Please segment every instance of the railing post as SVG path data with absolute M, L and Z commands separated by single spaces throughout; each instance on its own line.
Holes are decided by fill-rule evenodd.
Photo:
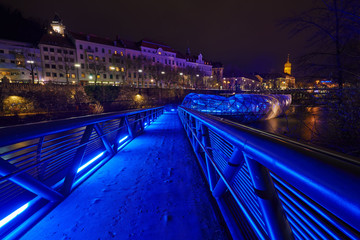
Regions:
M 9 178 L 9 181 L 13 182 L 18 185 L 27 190 L 47 199 L 51 201 L 58 201 L 62 199 L 64 195 L 62 195 L 53 189 L 47 186 L 26 173 L 20 173 L 20 174 L 13 176 Z M 17 168 L 5 160 L 1 158 L 0 159 L 0 175 L 5 176 L 14 172 L 18 170 L 18 168 Z
M 131 126 L 127 116 L 125 116 L 125 123 L 128 129 L 128 132 L 131 139 L 134 138 L 134 134 L 133 129 Z
M 245 159 L 247 163 L 251 178 L 253 182 L 255 193 L 258 199 L 263 215 L 268 234 L 270 237 L 270 239 L 279 240 L 283 239 L 285 240 L 290 239 L 294 239 L 290 226 L 286 217 L 280 201 L 274 187 L 271 177 L 270 177 L 268 169 L 256 161 L 250 158 L 245 156 Z
M 238 150 L 238 148 L 234 148 L 234 150 L 230 159 L 229 159 L 227 167 L 224 170 L 223 174 L 227 181 L 230 182 L 239 169 L 243 164 L 244 162 L 244 156 L 242 152 L 243 151 Z M 223 179 L 220 178 L 214 189 L 213 194 L 214 198 L 220 198 L 224 193 L 227 187 Z
M 80 144 L 81 147 L 78 148 L 75 154 L 74 159 L 72 164 L 69 168 L 67 175 L 65 177 L 64 183 L 62 191 L 64 195 L 68 195 L 71 191 L 74 180 L 77 173 L 77 171 L 84 156 L 85 151 L 87 146 L 87 142 L 89 141 L 91 134 L 94 128 L 94 124 L 87 126 L 83 134 Z
M 210 187 L 210 191 L 212 192 L 215 186 L 215 170 L 211 162 L 210 157 L 210 155 L 209 157 L 206 151 L 205 153 L 205 157 L 207 172 L 209 185 Z M 203 123 L 201 126 L 202 143 L 204 147 L 208 152 L 209 150 L 210 144 L 209 129 Z
M 105 136 L 103 131 L 101 127 L 100 127 L 98 123 L 97 122 L 94 126 L 97 133 L 105 147 L 108 152 L 113 155 L 114 153 L 115 155 L 115 152 L 111 146 L 111 145 L 108 140 L 107 136 Z

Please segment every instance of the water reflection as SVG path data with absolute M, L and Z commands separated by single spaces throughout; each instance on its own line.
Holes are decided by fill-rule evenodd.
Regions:
M 267 120 L 263 120 L 246 124 L 246 125 L 272 133 L 287 136 L 301 142 L 304 142 L 308 144 L 324 147 L 359 157 L 360 157 L 359 138 L 355 131 L 345 131 L 348 127 L 346 122 L 342 121 L 340 116 L 336 112 L 329 110 L 329 108 L 318 106 L 314 107 L 296 106 L 291 106 L 283 116 Z

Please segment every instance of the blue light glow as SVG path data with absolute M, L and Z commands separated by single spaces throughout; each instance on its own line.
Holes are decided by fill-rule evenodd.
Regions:
M 99 154 L 95 157 L 80 167 L 79 168 L 77 171 L 77 173 L 78 173 L 84 169 L 92 163 L 101 157 L 105 152 L 105 151 Z
M 6 217 L 1 220 L 0 223 L 0 228 L 1 228 L 16 217 L 27 209 L 29 205 L 29 203 L 26 203 L 26 204 L 22 206 L 10 214 Z
M 123 138 L 119 140 L 119 144 L 120 143 L 124 141 L 129 137 L 127 136 L 123 137 Z
M 126 141 L 126 142 L 119 146 L 117 150 L 119 151 L 120 149 L 126 145 L 129 141 Z

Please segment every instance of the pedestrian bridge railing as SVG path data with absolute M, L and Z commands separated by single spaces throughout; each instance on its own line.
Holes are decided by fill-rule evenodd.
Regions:
M 163 113 L 164 107 L 134 110 L 73 118 L 62 120 L 0 128 L 0 239 L 16 239 L 29 228 L 39 219 L 69 194 L 73 189 L 118 152 L 129 142 L 139 134 L 159 116 Z
M 360 239 L 360 160 L 325 150 L 319 149 L 284 138 L 189 109 L 179 106 L 178 113 L 208 183 L 211 191 L 217 202 L 224 219 L 234 239 Z

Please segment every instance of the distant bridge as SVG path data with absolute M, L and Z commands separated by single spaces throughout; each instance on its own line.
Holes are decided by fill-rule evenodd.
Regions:
M 90 116 L 10 127 L 0 128 L 0 239 L 42 239 L 73 238 L 158 239 L 206 239 L 210 237 L 225 238 L 227 234 L 221 230 L 221 221 L 225 222 L 232 239 L 360 239 L 360 164 L 359 159 L 298 143 L 294 141 L 181 107 L 166 111 L 161 107 Z M 220 210 L 222 216 L 215 219 L 211 211 L 210 201 L 214 201 L 214 211 Z M 203 175 L 198 177 L 195 163 L 196 158 Z M 207 184 L 202 186 L 202 178 Z

